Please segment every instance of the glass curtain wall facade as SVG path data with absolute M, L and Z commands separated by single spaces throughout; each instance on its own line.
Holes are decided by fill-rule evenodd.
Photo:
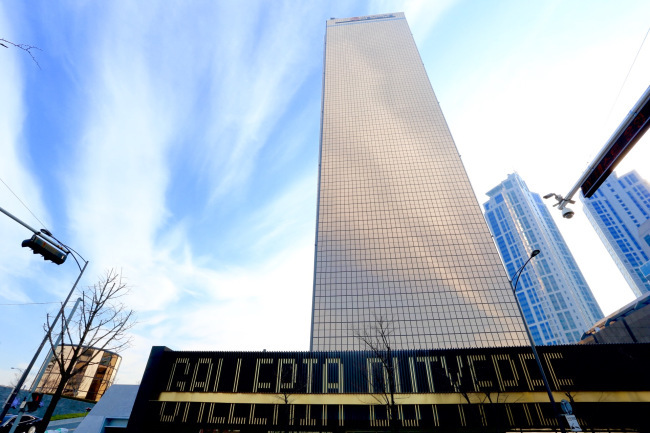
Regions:
M 390 326 L 392 349 L 510 346 L 526 344 L 527 338 L 510 285 L 436 97 L 431 86 L 406 20 L 402 12 L 384 15 L 328 20 L 326 26 L 318 205 L 311 339 L 311 350 L 353 350 L 368 349 L 357 336 L 361 333 L 373 334 L 380 319 Z
M 542 252 L 530 262 L 520 276 L 517 286 L 517 295 L 533 338 L 536 344 L 563 344 L 578 342 L 586 330 L 604 316 L 549 212 L 539 195 L 530 191 L 517 173 L 508 175 L 506 180 L 486 194 L 491 198 L 484 204 L 485 216 L 509 276 L 514 279 L 517 272 L 536 248 Z
M 118 354 L 108 351 L 88 347 L 83 349 L 75 365 L 76 369 L 80 368 L 80 372 L 74 376 L 67 382 L 62 395 L 66 397 L 71 397 L 94 401 L 99 401 L 108 388 L 112 385 L 122 359 Z M 59 385 L 61 377 L 56 359 L 52 358 L 48 364 L 42 366 L 44 373 L 36 388 L 37 392 L 53 394 Z M 57 357 L 64 360 L 67 367 L 73 355 L 73 346 L 64 345 L 57 347 Z M 63 350 L 63 356 L 60 355 Z
M 648 248 L 650 241 L 647 222 L 650 218 L 650 184 L 633 171 L 618 178 L 613 172 L 590 199 L 580 196 L 585 209 L 585 213 L 636 296 L 638 297 L 650 291 L 650 256 Z

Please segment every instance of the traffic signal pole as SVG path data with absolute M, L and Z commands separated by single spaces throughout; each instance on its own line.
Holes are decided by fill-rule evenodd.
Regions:
M 82 269 L 80 265 L 80 273 L 55 318 L 49 327 L 46 334 L 31 361 L 27 367 L 13 390 L 7 399 L 0 413 L 0 419 L 3 419 L 9 410 L 12 403 L 18 394 L 41 351 L 45 345 L 50 339 L 50 337 L 59 319 L 63 314 L 66 306 L 68 302 L 75 290 L 88 264 L 88 261 L 81 259 L 85 262 Z M 51 234 L 45 230 L 38 231 L 33 228 L 1 207 L 0 206 L 0 211 L 32 232 L 37 236 L 44 232 L 47 236 L 51 236 Z M 67 251 L 70 248 L 65 247 Z
M 33 228 L 7 211 L 1 207 L 0 206 L 0 211 L 12 219 L 25 227 L 29 230 L 36 234 L 40 233 L 40 231 L 38 231 Z
M 88 264 L 88 261 L 86 261 L 80 273 L 72 287 L 67 297 L 63 303 L 57 315 L 48 330 L 30 363 L 24 371 L 20 379 L 5 403 L 0 416 L 0 420 L 5 416 L 10 408 L 13 401 L 18 394 L 35 362 L 44 346 L 49 341 L 51 333 L 55 328 L 57 322 L 63 314 L 65 306 L 74 292 L 78 283 L 82 276 Z
M 53 356 L 54 350 L 60 343 L 62 339 L 62 334 L 57 337 L 57 339 L 46 358 L 42 367 L 31 387 L 29 397 L 31 398 L 37 390 L 39 382 L 43 376 L 48 364 Z M 23 400 L 16 418 L 14 421 L 9 433 L 14 433 L 16 429 L 19 425 L 23 415 L 27 411 L 31 412 L 34 410 L 30 408 L 26 410 L 26 408 L 30 404 L 24 400 Z M 63 333 L 67 329 L 74 314 L 82 298 L 78 298 L 71 312 L 68 317 L 63 329 Z M 41 407 L 43 403 L 43 394 L 41 388 L 40 399 Z
M 61 334 L 59 334 L 56 340 L 52 345 L 45 359 L 39 372 L 34 380 L 31 389 L 31 393 L 35 392 L 44 374 L 46 369 L 54 355 L 54 351 L 61 343 L 63 339 L 63 333 L 67 330 L 72 319 L 82 299 L 78 297 L 68 317 L 64 326 Z
M 71 252 L 69 248 L 56 239 L 48 230 L 44 229 L 37 231 L 27 224 L 4 209 L 0 207 L 0 211 L 28 229 L 34 233 L 31 238 L 22 242 L 22 247 L 27 247 L 31 249 L 34 254 L 38 254 L 42 256 L 45 261 L 49 260 L 59 265 L 64 263 L 68 255 Z

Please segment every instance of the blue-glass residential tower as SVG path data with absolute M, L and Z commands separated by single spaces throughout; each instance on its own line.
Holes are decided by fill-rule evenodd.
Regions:
M 585 213 L 608 250 L 628 283 L 637 297 L 641 296 L 650 290 L 650 256 L 648 246 L 650 242 L 650 236 L 646 234 L 647 230 L 647 222 L 650 218 L 650 184 L 633 171 L 618 178 L 615 173 L 611 174 L 591 198 L 587 199 L 581 196 L 585 209 Z
M 529 191 L 524 181 L 516 173 L 508 175 L 507 179 L 486 194 L 491 198 L 484 205 L 486 219 L 509 276 L 514 279 L 516 273 L 528 258 L 531 251 L 538 249 L 542 252 L 527 265 L 519 280 L 517 287 L 517 295 L 536 344 L 565 344 L 579 341 L 583 333 L 604 316 L 595 299 L 549 212 L 538 194 Z

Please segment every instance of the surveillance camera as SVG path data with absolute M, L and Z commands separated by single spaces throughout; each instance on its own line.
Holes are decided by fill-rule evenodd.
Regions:
M 562 214 L 563 218 L 570 219 L 574 216 L 574 211 L 569 208 L 566 208 L 562 209 Z

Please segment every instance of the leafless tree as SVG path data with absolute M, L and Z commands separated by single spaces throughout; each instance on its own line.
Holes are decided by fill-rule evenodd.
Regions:
M 15 388 L 17 385 L 22 375 L 22 369 L 15 368 L 11 368 L 17 371 L 14 372 L 14 377 L 10 380 L 9 385 L 11 388 Z M 22 389 L 23 389 L 27 388 L 26 387 L 24 383 Z
M 501 394 L 496 386 L 484 388 L 482 392 L 484 397 L 480 399 L 479 415 L 483 426 L 486 427 L 489 425 L 488 420 L 488 415 L 485 408 L 487 406 L 493 419 L 494 431 L 501 431 L 501 422 L 498 411 L 500 402 L 502 404 L 507 401 L 507 395 L 505 398 L 501 398 Z
M 55 336 L 49 335 L 53 355 L 51 363 L 57 377 L 56 389 L 43 417 L 44 421 L 39 432 L 44 431 L 64 391 L 77 387 L 74 379 L 79 379 L 88 366 L 102 362 L 101 351 L 119 352 L 127 347 L 131 341 L 130 330 L 135 324 L 134 312 L 126 307 L 122 302 L 122 298 L 130 291 L 118 272 L 109 269 L 94 285 L 81 293 L 79 309 L 67 328 L 63 325 L 67 321 L 66 317 L 61 318 L 61 346 L 55 347 Z M 49 319 L 46 328 L 50 326 Z
M 389 426 L 392 431 L 398 431 L 400 427 L 400 421 L 398 417 L 398 409 L 395 400 L 396 385 L 395 368 L 392 350 L 392 336 L 394 331 L 392 322 L 381 316 L 375 318 L 374 322 L 363 329 L 355 332 L 355 337 L 366 346 L 367 349 L 372 352 L 381 365 L 381 371 L 373 370 L 371 365 L 368 366 L 368 375 L 369 387 L 373 392 L 378 386 L 380 392 L 374 394 L 378 400 L 378 402 L 386 407 Z
M 282 402 L 282 418 L 280 422 L 284 428 L 284 432 L 288 433 L 290 425 L 293 424 L 292 419 L 291 406 L 294 400 L 295 394 L 303 393 L 307 387 L 303 377 L 298 374 L 298 368 L 296 364 L 291 363 L 283 364 L 282 360 L 278 360 L 278 367 L 275 374 L 276 393 L 278 397 Z
M 0 45 L 8 49 L 10 45 L 24 51 L 28 53 L 36 65 L 41 69 L 39 64 L 32 51 L 33 50 L 43 51 L 39 48 L 28 44 L 17 44 L 6 39 L 0 37 Z

